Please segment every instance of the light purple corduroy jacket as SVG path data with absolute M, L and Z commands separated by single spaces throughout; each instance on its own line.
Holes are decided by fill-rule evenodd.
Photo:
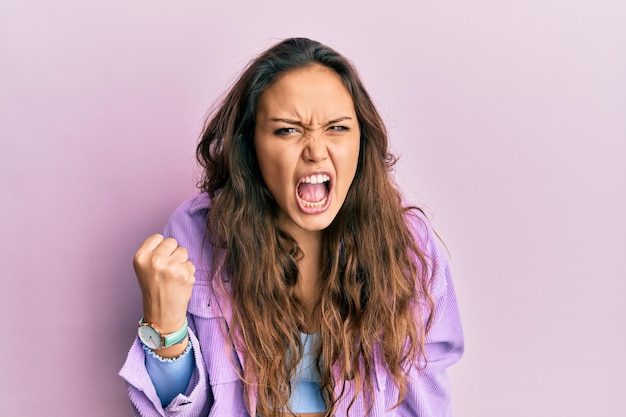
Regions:
M 189 258 L 197 268 L 196 281 L 188 309 L 190 336 L 196 364 L 187 392 L 174 398 L 168 406 L 163 409 L 145 366 L 144 350 L 137 338 L 134 342 L 119 374 L 126 380 L 129 396 L 135 415 L 144 417 L 161 416 L 202 417 L 250 416 L 244 402 L 244 386 L 238 375 L 237 368 L 243 369 L 243 359 L 224 336 L 223 325 L 231 320 L 232 312 L 228 298 L 213 292 L 209 284 L 211 259 L 210 244 L 203 245 L 206 229 L 206 220 L 210 202 L 206 194 L 199 194 L 182 204 L 173 214 L 163 232 L 164 236 L 174 238 L 189 251 Z M 375 357 L 373 381 L 375 400 L 373 409 L 367 414 L 362 393 L 347 413 L 354 386 L 351 381 L 346 382 L 348 393 L 339 404 L 335 416 L 404 417 L 447 417 L 452 416 L 449 383 L 445 369 L 459 360 L 463 352 L 463 336 L 456 298 L 447 262 L 440 250 L 427 220 L 421 215 L 417 218 L 407 215 L 407 223 L 412 229 L 418 242 L 431 258 L 429 271 L 432 275 L 432 295 L 435 301 L 434 320 L 426 341 L 427 367 L 420 373 L 416 366 L 411 369 L 405 397 L 399 407 L 391 409 L 398 401 L 398 390 L 386 369 L 380 356 Z M 255 409 L 255 398 L 251 409 Z

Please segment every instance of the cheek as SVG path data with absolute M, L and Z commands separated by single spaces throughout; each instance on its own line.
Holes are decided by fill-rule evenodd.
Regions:
M 350 172 L 348 188 L 352 184 L 358 167 L 360 153 L 360 144 L 358 140 L 357 141 L 350 153 L 347 157 L 346 165 L 350 165 Z
M 288 158 L 286 158 L 286 153 L 284 149 L 271 149 L 266 147 L 257 154 L 260 170 L 266 185 L 275 198 L 280 198 L 280 196 L 286 194 L 291 184 L 291 168 L 288 163 Z
M 346 174 L 354 175 L 358 164 L 360 147 L 358 140 L 356 143 L 351 143 L 350 146 L 346 146 L 339 149 L 337 154 L 340 161 L 340 166 L 344 168 L 347 171 Z
M 264 143 L 257 143 L 256 150 L 256 155 L 258 164 L 263 177 L 266 182 L 272 177 L 276 168 L 276 164 L 274 160 L 276 153 L 269 147 Z

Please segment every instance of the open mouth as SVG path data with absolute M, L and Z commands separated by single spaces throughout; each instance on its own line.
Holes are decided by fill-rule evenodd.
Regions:
M 303 211 L 308 212 L 312 211 L 315 212 L 323 211 L 327 206 L 329 202 L 329 194 L 331 186 L 330 175 L 323 173 L 317 173 L 315 174 L 307 175 L 301 178 L 297 188 L 298 203 Z

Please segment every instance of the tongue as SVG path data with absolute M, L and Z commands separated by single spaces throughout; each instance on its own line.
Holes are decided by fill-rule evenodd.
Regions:
M 310 202 L 317 202 L 322 200 L 326 195 L 326 185 L 323 183 L 314 184 L 310 183 L 301 183 L 299 187 L 299 196 L 304 200 Z

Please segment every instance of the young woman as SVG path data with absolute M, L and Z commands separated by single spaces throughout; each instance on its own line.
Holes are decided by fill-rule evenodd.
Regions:
M 332 49 L 310 39 L 286 39 L 263 53 L 249 65 L 209 119 L 196 152 L 204 171 L 200 187 L 202 192 L 176 209 L 162 234 L 149 237 L 135 254 L 134 265 L 143 297 L 144 315 L 139 324 L 139 335 L 122 370 L 136 416 L 451 416 L 451 410 L 446 368 L 458 360 L 463 352 L 463 338 L 456 301 L 447 263 L 422 212 L 405 204 L 390 175 L 395 160 L 388 152 L 387 135 L 381 119 L 351 63 Z

